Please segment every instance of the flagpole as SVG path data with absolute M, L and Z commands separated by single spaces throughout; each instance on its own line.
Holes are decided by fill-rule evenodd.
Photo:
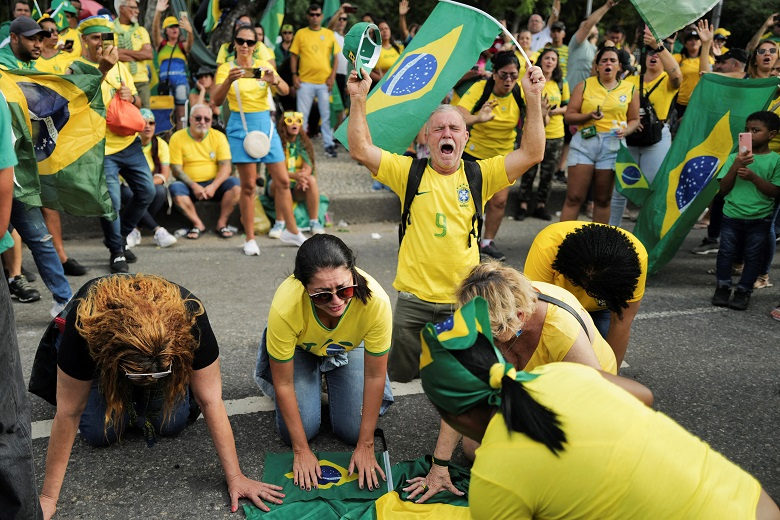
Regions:
M 35 9 L 37 10 L 40 16 L 43 16 L 43 11 L 41 11 L 40 7 L 37 1 L 38 0 L 33 0 L 34 2 Z
M 532 67 L 533 64 L 523 49 L 508 29 L 492 16 L 485 12 L 475 7 L 459 3 L 452 0 L 439 0 L 439 2 L 447 3 L 472 10 L 481 14 L 494 22 L 511 40 L 520 51 L 523 57 L 525 58 L 528 68 Z

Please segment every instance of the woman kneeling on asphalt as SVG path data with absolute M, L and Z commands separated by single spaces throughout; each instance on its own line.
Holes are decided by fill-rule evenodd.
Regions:
M 325 234 L 311 236 L 298 250 L 293 274 L 278 287 L 273 299 L 267 325 L 259 348 L 255 378 L 262 391 L 276 400 L 276 424 L 283 441 L 294 448 L 293 474 L 295 484 L 306 490 L 317 487 L 318 477 L 322 476 L 320 466 L 308 443 L 319 431 L 321 423 L 321 384 L 323 373 L 327 384 L 330 421 L 334 434 L 355 447 L 348 470 L 359 472 L 359 486 L 374 489 L 385 476 L 374 455 L 374 431 L 378 418 L 394 402 L 386 369 L 392 329 L 392 312 L 388 296 L 376 280 L 355 266 L 355 254 L 337 237 Z

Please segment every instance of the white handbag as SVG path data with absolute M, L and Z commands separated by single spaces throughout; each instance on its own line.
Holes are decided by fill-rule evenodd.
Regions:
M 271 139 L 273 135 L 273 121 L 270 125 L 270 133 L 268 134 L 258 130 L 249 131 L 244 113 L 242 107 L 240 92 L 237 80 L 234 84 L 238 106 L 244 129 L 247 133 L 243 142 L 243 146 L 246 153 L 250 156 L 256 159 L 260 159 L 264 157 L 269 153 L 271 144 Z

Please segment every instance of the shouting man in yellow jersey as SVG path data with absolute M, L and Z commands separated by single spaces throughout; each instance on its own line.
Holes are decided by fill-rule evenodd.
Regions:
M 400 247 L 397 273 L 394 285 L 399 294 L 394 314 L 393 337 L 389 360 L 389 375 L 392 380 L 409 381 L 418 374 L 420 347 L 420 332 L 427 321 L 435 322 L 452 314 L 455 306 L 455 289 L 467 272 L 480 261 L 479 246 L 469 235 L 477 235 L 473 218 L 475 211 L 473 199 L 466 176 L 462 154 L 469 137 L 463 115 L 452 105 L 442 105 L 433 111 L 425 127 L 426 143 L 430 150 L 430 158 L 416 193 L 422 201 L 411 205 L 409 225 Z M 538 67 L 531 67 L 521 79 L 528 107 L 521 147 L 508 154 L 477 161 L 482 177 L 481 201 L 487 201 L 496 193 L 510 185 L 532 166 L 543 160 L 545 137 L 541 108 L 541 94 L 546 80 Z M 403 199 L 413 159 L 392 154 L 373 145 L 366 119 L 366 99 L 371 83 L 368 73 L 364 73 L 361 81 L 353 70 L 347 85 L 352 105 L 348 130 L 348 140 L 351 156 L 369 169 L 376 180 L 388 186 Z

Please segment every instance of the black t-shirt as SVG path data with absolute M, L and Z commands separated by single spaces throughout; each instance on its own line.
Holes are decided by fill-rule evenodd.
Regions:
M 104 277 L 100 277 L 87 282 L 77 293 L 74 297 L 77 301 L 67 315 L 65 327 L 57 357 L 57 364 L 62 371 L 75 379 L 85 381 L 93 379 L 97 367 L 90 355 L 85 339 L 77 331 L 75 324 L 80 301 L 91 287 Z M 206 368 L 216 361 L 220 351 L 204 308 L 204 313 L 196 318 L 196 322 L 192 328 L 192 333 L 198 344 L 194 355 L 193 370 Z M 183 299 L 188 298 L 196 301 L 185 302 L 188 310 L 193 311 L 197 310 L 199 299 L 193 295 L 186 289 L 178 285 Z M 128 276 L 126 275 L 110 275 L 114 276 Z

